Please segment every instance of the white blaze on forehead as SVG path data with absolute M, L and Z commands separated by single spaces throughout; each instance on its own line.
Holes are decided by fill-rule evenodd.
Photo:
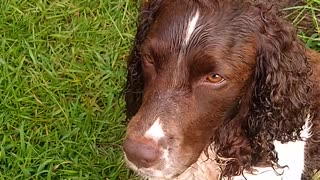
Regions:
M 197 10 L 195 14 L 191 17 L 187 25 L 187 28 L 185 32 L 185 36 L 180 50 L 178 59 L 177 64 L 178 68 L 176 68 L 176 74 L 173 79 L 174 82 L 177 83 L 177 81 L 176 77 L 179 77 L 176 75 L 180 74 L 180 70 L 181 62 L 183 58 L 185 51 L 191 39 L 193 34 L 196 29 L 200 14 L 198 10 Z
M 165 136 L 164 132 L 160 123 L 160 118 L 157 118 L 157 119 L 150 128 L 146 131 L 145 136 L 145 137 L 150 138 L 157 141 L 163 137 Z
M 187 45 L 191 37 L 193 32 L 195 31 L 197 22 L 199 18 L 199 11 L 197 10 L 196 14 L 192 17 L 188 24 L 187 31 L 186 30 L 186 35 L 185 39 L 184 44 Z

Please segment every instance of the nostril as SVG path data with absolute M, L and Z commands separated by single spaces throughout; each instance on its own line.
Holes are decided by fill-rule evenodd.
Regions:
M 124 143 L 124 150 L 127 157 L 130 162 L 134 163 L 137 167 L 141 168 L 142 167 L 146 168 L 151 167 L 151 166 L 156 164 L 160 159 L 161 155 L 160 149 L 159 149 L 154 141 L 147 139 L 140 140 L 127 137 Z

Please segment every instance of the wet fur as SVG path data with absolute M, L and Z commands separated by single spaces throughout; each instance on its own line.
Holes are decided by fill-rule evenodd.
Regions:
M 320 134 L 319 111 L 319 80 L 320 65 L 319 54 L 305 48 L 303 43 L 298 39 L 295 29 L 291 24 L 280 17 L 273 10 L 271 6 L 263 4 L 254 5 L 253 8 L 243 2 L 195 0 L 200 6 L 207 6 L 212 7 L 219 11 L 218 7 L 225 10 L 232 16 L 246 12 L 249 17 L 245 24 L 257 34 L 256 55 L 256 65 L 253 72 L 254 76 L 251 83 L 245 86 L 248 90 L 243 94 L 239 95 L 230 112 L 230 118 L 217 128 L 212 138 L 217 156 L 222 158 L 217 159 L 218 163 L 226 164 L 222 170 L 222 175 L 227 178 L 242 174 L 245 170 L 250 171 L 253 166 L 268 166 L 277 167 L 278 157 L 273 142 L 276 140 L 284 143 L 294 141 L 301 140 L 300 133 L 308 114 L 312 114 L 312 137 L 307 140 L 306 151 L 306 164 L 303 179 L 309 180 L 314 170 L 320 168 L 320 154 L 319 149 Z M 153 22 L 159 8 L 165 4 L 163 0 L 152 0 L 144 4 L 138 20 L 138 28 L 132 51 L 129 58 L 128 67 L 127 84 L 125 90 L 125 98 L 127 105 L 127 118 L 131 119 L 139 110 L 142 103 L 145 85 L 141 62 L 141 45 L 147 37 L 149 29 Z M 255 25 L 261 28 L 257 30 L 253 30 Z M 255 19 L 250 22 L 250 18 Z

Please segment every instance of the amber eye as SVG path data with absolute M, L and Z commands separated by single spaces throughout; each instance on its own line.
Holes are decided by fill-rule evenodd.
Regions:
M 212 83 L 219 83 L 224 81 L 224 78 L 222 77 L 218 74 L 212 74 L 208 76 L 207 75 L 207 80 Z
M 150 57 L 152 56 L 148 54 L 144 54 L 144 59 L 145 63 L 152 64 L 154 64 L 154 61 L 152 57 Z

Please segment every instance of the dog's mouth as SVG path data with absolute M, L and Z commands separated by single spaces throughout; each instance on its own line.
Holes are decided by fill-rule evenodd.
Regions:
M 169 173 L 170 169 L 171 169 L 169 165 L 167 165 L 163 168 L 152 167 L 148 168 L 140 168 L 138 167 L 133 163 L 129 161 L 125 153 L 124 154 L 124 158 L 126 163 L 128 167 L 137 173 L 138 175 L 147 179 L 161 180 L 162 179 L 172 179 L 180 174 L 177 174 Z
M 178 173 L 176 172 L 179 170 L 174 170 L 175 165 L 167 163 L 163 168 L 149 167 L 151 168 L 139 168 L 134 164 L 128 160 L 125 154 L 124 153 L 124 157 L 128 167 L 129 167 L 133 170 L 140 176 L 147 179 L 152 180 L 179 180 L 192 179 L 192 177 L 196 177 L 204 180 L 209 179 L 216 179 L 219 177 L 220 171 L 219 167 L 216 162 L 215 159 L 215 153 L 210 149 L 207 151 L 203 151 L 195 163 L 188 167 Z

